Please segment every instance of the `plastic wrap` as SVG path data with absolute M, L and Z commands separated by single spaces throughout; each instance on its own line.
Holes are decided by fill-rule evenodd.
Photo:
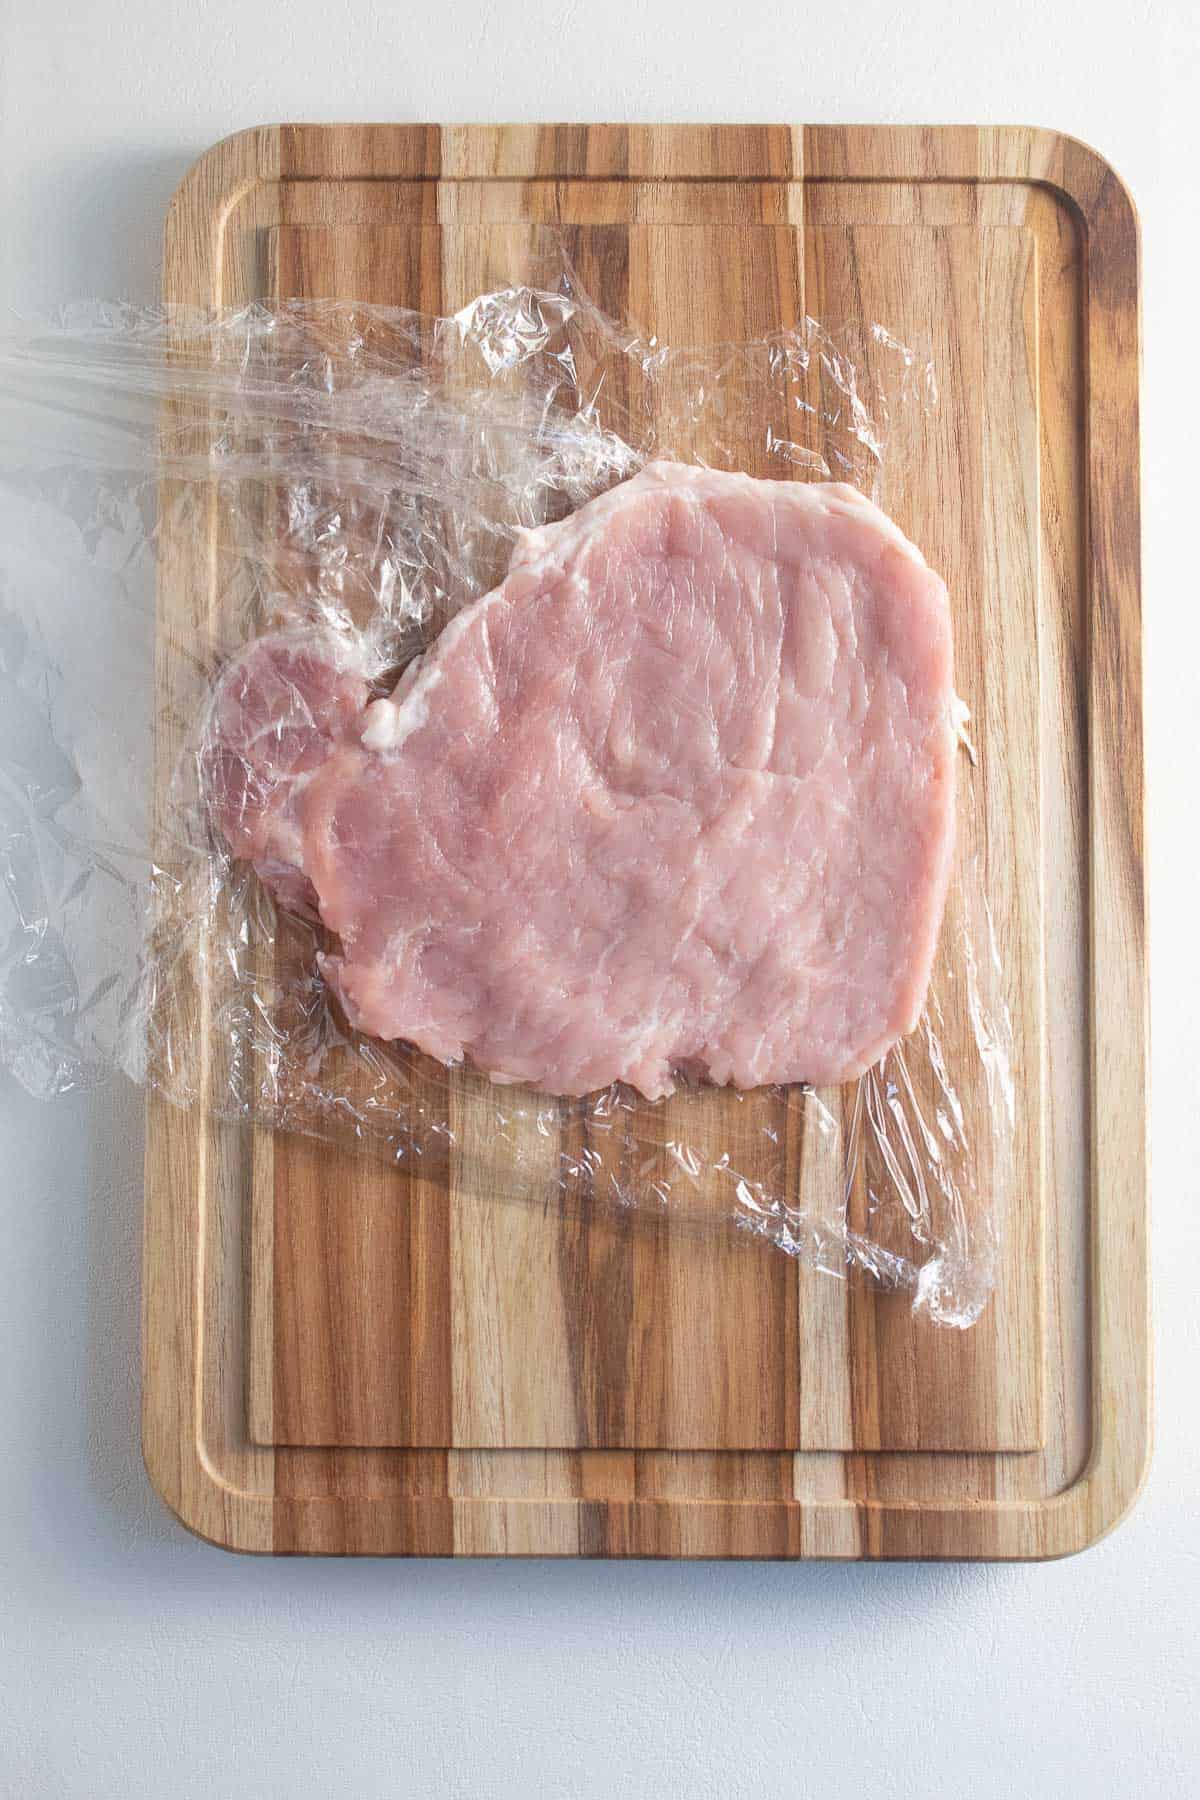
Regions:
M 489 1083 L 481 1074 L 351 1032 L 319 973 L 320 922 L 278 908 L 247 864 L 232 860 L 206 806 L 203 751 L 214 683 L 238 651 L 267 631 L 331 634 L 359 664 L 393 680 L 459 610 L 503 578 L 518 530 L 562 517 L 658 456 L 799 479 L 846 479 L 886 507 L 892 477 L 911 468 L 915 426 L 937 399 L 931 365 L 875 324 L 802 327 L 756 342 L 695 350 L 665 346 L 599 314 L 568 273 L 554 287 L 485 294 L 452 319 L 317 301 L 215 314 L 88 305 L 16 334 L 0 349 L 0 873 L 9 911 L 0 945 L 0 1057 L 29 1091 L 50 1099 L 117 1065 L 184 1106 L 363 1145 L 365 1150 L 442 1169 L 453 1155 L 492 1172 L 487 1191 L 541 1205 L 614 1206 L 752 1233 L 835 1274 L 863 1268 L 942 1324 L 971 1325 L 990 1295 L 1011 1167 L 1014 1118 L 1006 992 L 984 890 L 977 772 L 962 758 L 956 861 L 927 1005 L 919 1027 L 858 1082 L 845 1089 L 718 1089 L 695 1083 L 654 1104 L 618 1084 L 579 1101 Z

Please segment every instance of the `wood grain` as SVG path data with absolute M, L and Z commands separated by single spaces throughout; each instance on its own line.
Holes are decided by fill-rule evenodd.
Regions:
M 511 1203 L 486 1142 L 488 1107 L 469 1077 L 449 1077 L 457 1144 L 418 1177 L 149 1102 L 144 1306 L 144 1441 L 151 1478 L 188 1525 L 239 1549 L 430 1554 L 1048 1556 L 1079 1548 L 1114 1523 L 1136 1494 L 1148 1453 L 1138 479 L 1138 248 L 1134 212 L 1118 180 L 1095 153 L 1051 133 L 960 128 L 283 127 L 242 134 L 209 152 L 184 183 L 167 220 L 166 297 L 208 304 L 276 294 L 343 295 L 442 310 L 535 267 L 547 226 L 565 232 L 577 270 L 601 304 L 678 342 L 743 338 L 803 316 L 883 318 L 901 338 L 933 334 L 943 401 L 886 503 L 951 581 L 960 676 L 985 741 L 976 821 L 1014 1008 L 1019 1078 L 1017 1173 L 996 1303 L 968 1335 L 915 1326 L 906 1303 L 734 1241 L 607 1217 L 581 1193 L 569 1210 Z M 188 712 L 173 649 L 190 629 L 210 631 L 213 594 L 203 543 L 166 541 L 160 571 L 160 774 L 164 783 Z M 799 1111 L 774 1119 L 788 1181 L 833 1181 Z M 576 1108 L 563 1107 L 564 1142 L 586 1129 Z M 690 1112 L 690 1132 L 730 1129 Z

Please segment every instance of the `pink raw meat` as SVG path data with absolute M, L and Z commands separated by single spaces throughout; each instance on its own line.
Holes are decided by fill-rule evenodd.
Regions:
M 337 638 L 283 634 L 255 642 L 221 678 L 204 756 L 214 816 L 234 855 L 249 858 L 285 905 L 316 910 L 341 947 L 320 962 L 354 1026 L 385 1039 L 407 1039 L 446 1063 L 467 1056 L 495 1078 L 577 1095 L 623 1079 L 652 1099 L 669 1093 L 680 1067 L 744 1088 L 770 1082 L 836 1083 L 859 1075 L 915 1024 L 924 1001 L 946 893 L 953 841 L 955 743 L 950 622 L 945 585 L 887 516 L 847 485 L 777 482 L 658 463 L 561 523 L 523 534 L 502 587 L 460 613 L 387 699 L 373 699 L 356 649 Z

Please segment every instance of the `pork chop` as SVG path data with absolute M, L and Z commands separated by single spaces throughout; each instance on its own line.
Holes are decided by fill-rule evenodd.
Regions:
M 316 912 L 341 945 L 320 963 L 354 1027 L 384 1039 L 405 1039 L 447 1063 L 467 1057 L 494 1077 L 574 1096 L 622 1079 L 652 1099 L 670 1093 L 681 1066 L 721 1084 L 835 1083 L 860 1075 L 916 1023 L 924 1002 L 946 893 L 953 844 L 955 743 L 950 620 L 945 586 L 895 524 L 858 492 L 841 484 L 796 484 L 656 463 L 562 522 L 522 534 L 503 585 L 461 612 L 387 698 L 372 698 L 360 650 L 335 636 L 283 634 L 257 640 L 221 678 L 203 753 L 213 815 L 234 856 L 250 859 L 284 905 Z

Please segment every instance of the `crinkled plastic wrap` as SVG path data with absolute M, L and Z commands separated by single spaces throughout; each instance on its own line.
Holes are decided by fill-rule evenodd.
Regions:
M 202 752 L 213 684 L 234 654 L 267 630 L 331 633 L 380 674 L 396 675 L 459 611 L 503 578 L 518 529 L 560 518 L 659 456 L 798 479 L 845 479 L 887 506 L 890 474 L 910 470 L 916 425 L 937 402 L 932 368 L 878 325 L 804 326 L 757 342 L 694 350 L 663 345 L 599 314 L 567 271 L 552 286 L 491 292 L 447 320 L 376 307 L 312 302 L 215 314 L 86 305 L 14 336 L 0 349 L 0 869 L 9 917 L 0 920 L 0 1057 L 29 1092 L 51 1098 L 117 1065 L 180 1104 L 339 1140 L 439 1170 L 457 1156 L 456 1191 L 474 1170 L 490 1193 L 567 1208 L 608 1204 L 712 1227 L 739 1226 L 838 1275 L 865 1269 L 942 1324 L 971 1325 L 990 1295 L 1012 1161 L 1013 1101 L 1005 988 L 984 891 L 977 769 L 961 757 L 957 858 L 927 1005 L 917 1030 L 850 1088 L 734 1090 L 692 1084 L 653 1104 L 620 1084 L 577 1101 L 489 1083 L 484 1075 L 351 1032 L 319 974 L 320 922 L 279 910 L 246 864 L 232 861 L 205 805 Z

